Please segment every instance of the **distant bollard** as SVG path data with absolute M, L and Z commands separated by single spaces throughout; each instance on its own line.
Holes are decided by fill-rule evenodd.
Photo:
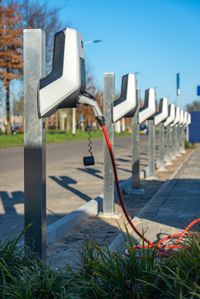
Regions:
M 104 153 L 104 188 L 103 213 L 106 214 L 112 214 L 115 212 L 114 205 L 114 177 L 113 170 L 108 150 L 104 139 L 103 143 Z M 115 99 L 115 74 L 113 73 L 105 73 L 104 76 L 104 95 L 103 93 L 104 101 L 104 114 L 109 135 L 110 139 L 113 148 L 114 150 L 114 125 L 112 122 L 112 108 L 113 102 Z

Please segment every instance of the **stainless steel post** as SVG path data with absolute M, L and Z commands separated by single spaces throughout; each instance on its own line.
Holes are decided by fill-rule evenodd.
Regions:
M 72 134 L 75 135 L 76 133 L 76 108 L 72 108 Z
M 182 126 L 181 131 L 182 136 L 181 137 L 181 149 L 184 154 L 185 152 L 185 128 L 186 127 Z
M 180 126 L 179 129 L 179 152 L 181 155 L 182 147 L 182 126 Z
M 140 139 L 139 120 L 139 90 L 137 90 L 138 107 L 137 108 L 133 117 L 132 122 L 132 188 L 139 188 L 140 186 Z
M 176 128 L 176 155 L 180 154 L 179 153 L 179 125 L 177 125 Z
M 162 121 L 159 126 L 159 170 L 163 170 L 164 168 L 164 159 L 165 143 L 165 135 L 164 137 L 165 131 L 164 124 Z
M 170 163 L 173 158 L 173 148 L 174 144 L 173 146 L 173 141 L 174 127 L 173 127 L 169 125 L 169 155 Z
M 43 31 L 39 29 L 26 29 L 24 32 L 24 110 L 24 179 L 25 205 L 25 228 L 30 225 L 28 229 L 25 233 L 25 248 L 37 254 L 40 258 L 45 259 L 46 253 L 46 176 L 45 131 L 45 124 L 43 120 L 38 118 L 37 99 L 37 92 L 39 79 L 44 75 L 44 67 L 45 57 L 44 53 L 45 47 L 45 35 Z
M 170 158 L 170 125 L 167 125 L 165 129 L 166 130 L 165 141 L 165 155 L 164 160 L 166 163 L 169 162 Z
M 149 132 L 148 141 L 148 176 L 150 177 L 154 177 L 155 175 L 155 130 L 154 121 L 155 120 L 152 119 L 148 120 L 148 134 Z
M 176 125 L 172 127 L 172 159 L 175 158 L 176 154 Z
M 108 150 L 105 141 L 103 142 L 104 152 L 104 192 L 103 209 L 103 213 L 106 214 L 113 214 L 114 212 L 114 179 L 113 170 Z M 113 149 L 114 149 L 114 125 L 111 118 L 112 112 L 112 102 L 114 101 L 115 97 L 115 77 L 114 73 L 105 73 L 104 76 L 104 115 L 106 120 L 106 124 Z

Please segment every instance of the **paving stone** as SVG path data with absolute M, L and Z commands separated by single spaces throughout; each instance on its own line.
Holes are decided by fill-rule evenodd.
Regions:
M 127 223 L 122 214 L 120 219 L 92 217 L 83 222 L 72 231 L 70 235 L 64 236 L 57 245 L 57 242 L 48 245 L 48 255 L 50 259 L 53 254 L 54 260 L 51 264 L 54 267 L 62 267 L 64 263 L 68 263 L 74 267 L 78 259 L 80 261 L 80 251 L 84 244 L 84 241 L 91 241 L 94 239 L 98 241 L 101 246 L 107 246 L 114 240 L 121 230 L 125 232 Z M 162 191 L 160 195 L 156 200 L 156 206 L 151 207 L 151 209 L 146 212 L 147 219 L 145 224 L 140 218 L 135 222 L 140 231 L 144 230 L 152 238 L 159 238 L 160 234 L 167 234 L 176 231 L 176 228 L 170 226 L 171 212 L 170 214 L 171 209 L 167 205 L 167 198 L 168 199 L 176 184 L 173 179 L 167 187 L 163 195 Z M 164 174 L 156 173 L 157 179 L 152 181 L 142 181 L 142 186 L 145 190 L 145 194 L 140 197 L 136 196 L 123 195 L 124 201 L 130 216 L 133 217 L 137 215 L 145 205 L 152 198 L 155 193 L 169 177 L 173 174 L 177 167 L 183 163 L 190 153 L 188 152 L 183 156 L 178 158 L 174 164 L 167 167 L 168 171 Z M 160 205 L 165 209 L 169 209 L 166 217 L 159 216 L 159 209 Z M 61 243 L 65 243 L 66 250 L 59 250 L 59 255 L 56 259 L 56 251 Z M 78 248 L 79 253 L 74 249 L 72 251 L 72 247 L 77 245 L 76 238 L 77 234 L 80 242 Z M 116 211 L 120 214 L 121 210 L 117 202 L 115 206 Z M 82 240 L 81 241 L 79 231 L 84 232 Z M 160 224 L 153 220 L 157 217 L 158 220 L 159 218 Z M 176 214 L 175 219 L 177 223 L 178 220 Z M 134 239 L 138 240 L 137 235 Z M 58 262 L 61 255 L 62 259 Z M 159 204 L 159 197 L 161 202 Z M 164 224 L 168 225 L 166 228 Z

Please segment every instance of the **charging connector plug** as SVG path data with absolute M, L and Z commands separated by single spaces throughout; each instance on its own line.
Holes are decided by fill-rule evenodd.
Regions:
M 95 117 L 97 121 L 101 127 L 105 124 L 105 120 L 97 102 L 96 101 L 95 97 L 93 97 L 90 93 L 86 92 L 83 92 L 79 97 L 78 103 L 81 104 L 88 106 L 90 106 L 93 110 Z

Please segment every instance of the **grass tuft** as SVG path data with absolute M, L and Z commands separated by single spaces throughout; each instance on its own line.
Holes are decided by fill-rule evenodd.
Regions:
M 67 266 L 61 270 L 56 271 L 47 266 L 35 256 L 31 255 L 25 257 L 22 249 L 17 245 L 21 236 L 17 239 L 13 241 L 0 244 L 0 298 L 32 299 L 86 299 L 93 299 L 97 298 L 101 299 L 136 299 L 151 299 L 196 298 L 200 298 L 200 235 L 197 234 L 188 240 L 184 240 L 184 244 L 189 248 L 177 251 L 167 258 L 159 259 L 156 255 L 155 250 L 141 250 L 139 257 L 135 250 L 131 250 L 133 244 L 129 234 L 127 240 L 130 254 L 129 257 L 110 252 L 108 249 L 102 248 L 95 242 L 86 242 L 81 255 L 81 260 L 78 268 L 74 269 Z

